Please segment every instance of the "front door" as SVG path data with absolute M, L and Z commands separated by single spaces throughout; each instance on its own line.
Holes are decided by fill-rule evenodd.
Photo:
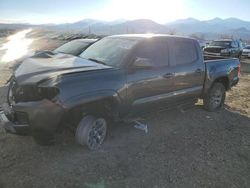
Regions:
M 155 38 L 149 38 L 142 42 L 136 49 L 132 56 L 131 61 L 133 61 L 137 58 L 141 58 L 146 59 L 152 64 L 152 68 L 133 68 L 133 65 L 131 65 L 131 68 L 127 75 L 127 88 L 128 104 L 132 105 L 135 109 L 142 107 L 148 106 L 150 104 L 156 103 L 167 98 L 167 94 L 173 90 L 173 84 L 174 68 L 170 66 L 169 61 L 169 56 L 168 45 L 167 41 L 162 40 Z

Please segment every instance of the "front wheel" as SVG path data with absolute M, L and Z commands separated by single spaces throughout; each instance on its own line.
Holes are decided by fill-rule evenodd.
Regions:
M 211 112 L 218 110 L 224 105 L 225 98 L 226 94 L 226 90 L 224 85 L 221 83 L 215 83 L 204 98 L 203 101 L 205 109 Z
M 107 128 L 107 123 L 105 119 L 100 117 L 98 118 L 91 115 L 88 115 L 84 117 L 83 118 L 78 125 L 75 136 L 76 140 L 76 141 L 78 144 L 87 146 L 90 150 L 95 150 L 99 148 L 103 142 L 106 136 Z

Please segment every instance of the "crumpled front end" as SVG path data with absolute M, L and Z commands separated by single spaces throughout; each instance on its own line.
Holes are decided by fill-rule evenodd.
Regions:
M 16 81 L 12 79 L 9 86 L 8 97 L 8 104 L 3 105 L 0 115 L 0 124 L 5 128 L 7 132 L 22 135 L 32 134 L 32 131 L 40 131 L 51 133 L 55 132 L 61 119 L 63 115 L 64 111 L 63 107 L 55 101 L 52 100 L 57 94 L 56 88 L 40 88 L 35 85 L 28 85 L 22 86 L 18 85 Z

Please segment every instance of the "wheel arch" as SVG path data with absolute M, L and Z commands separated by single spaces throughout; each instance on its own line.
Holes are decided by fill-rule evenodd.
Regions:
M 223 77 L 216 78 L 211 85 L 210 89 L 211 88 L 212 88 L 215 83 L 222 83 L 224 86 L 226 90 L 226 91 L 230 89 L 229 84 L 229 78 L 226 76 L 221 76 Z
M 102 116 L 106 117 L 110 120 L 117 119 L 119 116 L 119 108 L 122 102 L 119 96 L 116 92 L 112 92 L 110 91 L 108 92 L 102 92 L 102 94 L 100 94 L 100 92 L 94 94 L 94 93 L 86 95 L 82 95 L 82 97 L 77 99 L 78 100 L 74 99 L 70 100 L 72 101 L 71 103 L 67 103 L 67 111 L 65 117 L 65 119 L 73 121 L 74 124 L 80 121 L 83 116 L 89 114 L 97 116 Z

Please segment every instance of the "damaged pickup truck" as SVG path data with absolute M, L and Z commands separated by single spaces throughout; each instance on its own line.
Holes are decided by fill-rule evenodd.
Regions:
M 195 103 L 199 97 L 204 100 L 204 108 L 210 111 L 216 111 L 223 106 L 225 98 L 225 92 L 238 83 L 239 79 L 240 63 L 238 59 L 228 59 L 204 60 L 199 44 L 196 40 L 188 38 L 164 35 L 120 35 L 106 37 L 92 45 L 78 57 L 67 55 L 57 55 L 52 57 L 35 57 L 27 59 L 16 71 L 9 82 L 8 104 L 3 106 L 3 112 L 0 112 L 0 122 L 8 132 L 21 135 L 32 135 L 38 144 L 49 144 L 53 142 L 54 134 L 66 127 L 70 127 L 75 133 L 76 142 L 91 149 L 99 148 L 106 136 L 107 127 L 110 123 L 128 119 L 143 111 L 150 110 L 156 110 L 159 106 L 167 108 L 185 103 Z

